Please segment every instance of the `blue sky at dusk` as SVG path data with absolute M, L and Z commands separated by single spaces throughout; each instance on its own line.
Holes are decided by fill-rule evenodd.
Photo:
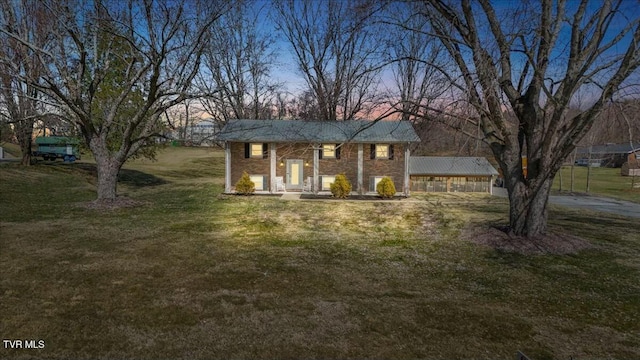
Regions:
M 271 73 L 273 78 L 279 82 L 285 83 L 286 90 L 292 93 L 298 93 L 306 89 L 306 84 L 299 70 L 290 45 L 283 35 L 276 30 L 276 25 L 270 12 L 271 8 L 271 0 L 259 0 L 254 3 L 253 9 L 258 15 L 259 20 L 258 24 L 260 30 L 273 35 L 275 40 L 274 47 L 276 58 L 276 64 Z M 634 0 L 626 0 L 622 3 L 620 13 L 612 23 L 608 34 L 608 39 L 628 25 L 631 20 L 640 17 L 640 1 Z M 551 61 L 558 64 L 558 74 L 562 74 L 564 60 L 568 54 L 568 48 L 562 44 L 568 44 L 570 29 L 566 24 L 563 29 Z M 515 1 L 502 0 L 493 2 L 498 16 L 505 16 L 507 27 L 509 20 L 517 21 L 517 16 L 514 15 L 519 3 Z M 629 33 L 624 39 L 610 49 L 608 53 L 614 56 L 619 54 L 627 48 L 631 36 Z M 386 70 L 380 75 L 383 82 L 382 87 L 391 86 L 392 75 L 390 70 Z M 579 2 L 570 0 L 567 4 L 567 16 L 573 16 L 576 7 Z M 600 6 L 601 1 L 593 1 L 588 5 L 594 7 Z M 517 61 L 514 57 L 514 66 Z

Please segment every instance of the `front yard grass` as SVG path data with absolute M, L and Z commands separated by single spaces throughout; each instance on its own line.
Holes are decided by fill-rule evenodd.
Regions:
M 636 219 L 551 207 L 551 229 L 585 237 L 595 248 L 572 255 L 522 255 L 500 252 L 460 239 L 459 234 L 466 225 L 504 224 L 508 208 L 505 199 L 475 194 L 431 194 L 412 197 L 409 201 L 368 202 L 348 201 L 283 201 L 276 197 L 223 195 L 223 153 L 206 149 L 170 149 L 160 153 L 158 162 L 138 161 L 125 166 L 119 192 L 145 204 L 139 207 L 108 211 L 89 210 L 79 205 L 95 198 L 87 163 L 42 165 L 24 168 L 14 164 L 0 165 L 0 334 L 5 339 L 44 339 L 46 347 L 34 350 L 0 348 L 0 358 L 130 358 L 145 359 L 168 358 L 346 358 L 513 359 L 518 349 L 534 359 L 640 358 L 640 240 Z
M 640 177 L 622 176 L 619 168 L 591 167 L 589 190 L 589 194 L 594 195 L 598 195 L 640 203 Z M 565 166 L 559 171 L 554 180 L 553 190 L 560 190 L 560 177 L 562 174 L 562 188 L 559 194 L 565 194 L 571 191 L 571 166 Z M 579 166 L 574 166 L 574 184 L 573 189 L 574 193 L 586 193 L 588 172 L 587 167 Z

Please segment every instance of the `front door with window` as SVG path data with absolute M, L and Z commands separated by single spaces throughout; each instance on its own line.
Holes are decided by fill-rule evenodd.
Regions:
M 286 190 L 302 190 L 303 186 L 303 160 L 287 160 L 286 167 Z

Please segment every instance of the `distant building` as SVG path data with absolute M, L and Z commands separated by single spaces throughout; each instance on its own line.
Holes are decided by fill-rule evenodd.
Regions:
M 182 140 L 186 146 L 212 146 L 214 143 L 214 138 L 220 129 L 220 125 L 212 119 L 205 119 L 192 124 L 184 128 L 178 130 L 173 133 L 172 136 L 175 140 Z
M 580 147 L 577 150 L 577 156 L 575 164 L 579 166 L 602 167 L 620 168 L 631 159 L 635 160 L 638 153 L 640 153 L 640 141 L 635 141 L 631 143 L 609 144 Z

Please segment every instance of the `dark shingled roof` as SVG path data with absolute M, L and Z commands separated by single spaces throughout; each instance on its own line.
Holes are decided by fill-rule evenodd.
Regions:
M 363 143 L 397 143 L 416 142 L 421 141 L 409 121 L 359 121 L 354 120 L 348 121 L 312 121 L 290 120 L 230 120 L 217 136 L 217 140 L 222 141 L 251 142 L 333 142 L 340 143 L 344 142 Z
M 410 157 L 409 174 L 414 175 L 453 176 L 483 176 L 498 175 L 497 170 L 490 164 L 486 158 L 482 157 L 415 157 Z

